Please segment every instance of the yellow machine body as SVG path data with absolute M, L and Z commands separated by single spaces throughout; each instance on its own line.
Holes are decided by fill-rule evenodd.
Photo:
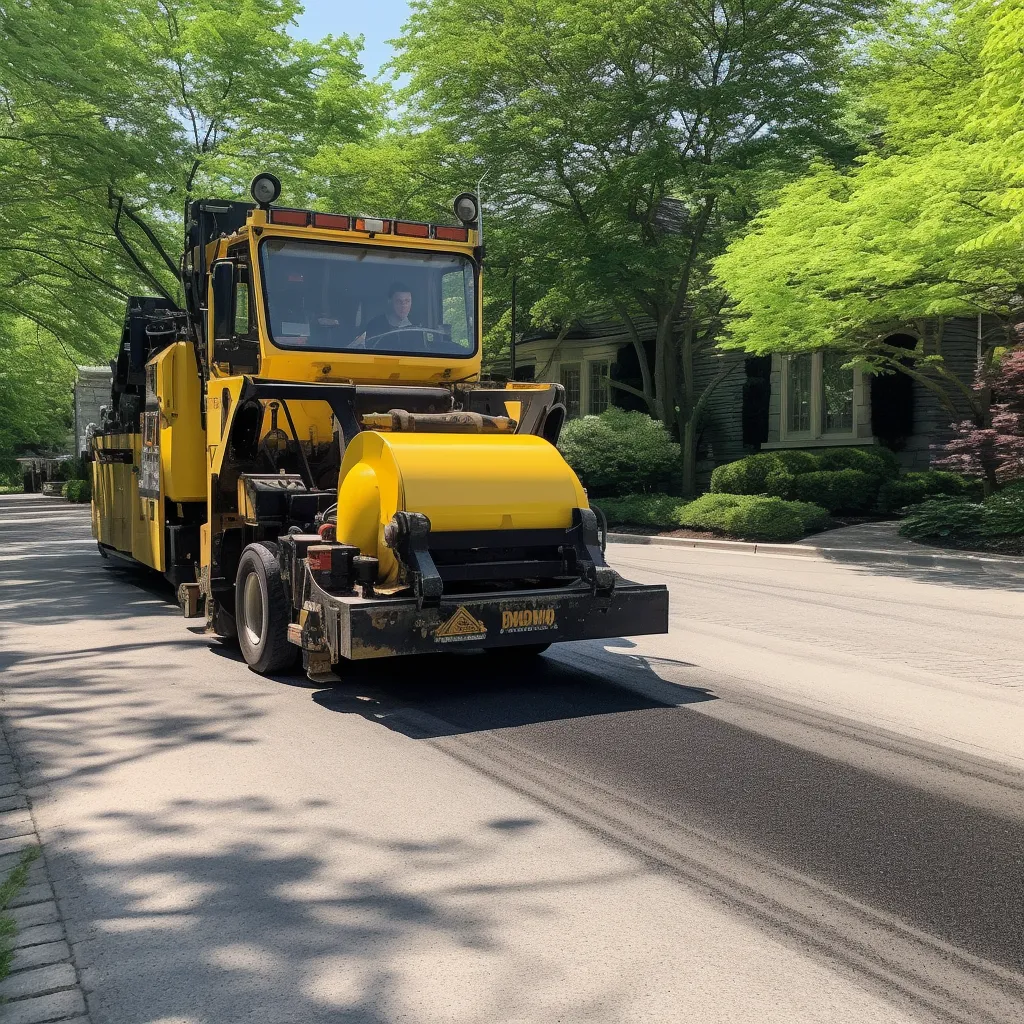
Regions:
M 260 349 L 259 375 L 266 379 L 286 381 L 325 382 L 357 381 L 364 384 L 440 384 L 479 379 L 482 355 L 478 330 L 473 351 L 465 356 L 408 353 L 393 355 L 357 349 L 325 350 L 313 346 L 297 349 L 285 349 L 274 344 L 267 320 L 267 309 L 262 297 L 265 293 L 259 247 L 272 239 L 297 240 L 358 246 L 371 251 L 375 248 L 414 252 L 429 250 L 472 257 L 476 251 L 477 233 L 471 230 L 465 243 L 402 236 L 393 234 L 377 235 L 363 231 L 290 226 L 271 222 L 264 210 L 254 209 L 249 214 L 245 227 L 233 235 L 210 244 L 206 255 L 207 263 L 226 256 L 241 244 L 246 247 L 252 271 L 252 293 L 262 299 L 253 304 Z M 232 375 L 213 343 L 210 370 L 212 377 Z M 478 279 L 475 298 L 477 324 L 482 322 L 482 286 Z M 213 337 L 212 311 L 214 307 L 211 281 L 207 302 L 209 336 Z
M 535 655 L 553 642 L 667 631 L 667 590 L 623 580 L 604 560 L 598 514 L 555 444 L 566 414 L 562 386 L 543 382 L 482 383 L 481 237 L 469 220 L 458 226 L 356 217 L 198 197 L 186 209 L 180 304 L 166 296 L 129 296 L 108 406 L 92 442 L 93 531 L 103 556 L 126 557 L 161 572 L 174 585 L 185 616 L 206 615 L 207 629 L 238 642 L 247 663 L 260 674 L 289 669 L 299 654 L 310 677 L 318 679 L 344 660 L 482 647 Z
M 147 388 L 154 396 L 155 409 L 142 415 L 142 433 L 107 434 L 96 436 L 92 472 L 93 495 L 92 508 L 93 537 L 101 544 L 162 572 L 165 568 L 165 502 L 183 503 L 206 500 L 207 474 L 200 414 L 201 389 L 193 346 L 183 341 L 168 346 L 150 361 L 146 366 Z
M 337 536 L 342 542 L 358 546 L 363 554 L 378 558 L 382 585 L 397 584 L 399 567 L 393 552 L 383 543 L 384 528 L 398 511 L 419 512 L 430 520 L 432 532 L 461 531 L 497 531 L 494 542 L 500 545 L 500 530 L 569 528 L 573 509 L 589 507 L 581 484 L 556 448 L 541 438 L 530 435 L 395 434 L 364 431 L 349 446 L 341 467 L 338 500 Z

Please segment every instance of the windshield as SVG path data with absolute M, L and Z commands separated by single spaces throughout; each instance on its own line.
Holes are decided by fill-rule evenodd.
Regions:
M 431 253 L 269 237 L 261 246 L 261 263 L 271 341 L 280 348 L 307 348 L 326 351 L 372 351 L 393 354 L 421 354 L 452 357 L 469 356 L 475 352 L 475 273 L 471 259 L 450 253 Z

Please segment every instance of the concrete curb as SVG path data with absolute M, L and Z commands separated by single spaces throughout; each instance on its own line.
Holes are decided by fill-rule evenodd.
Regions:
M 667 546 L 751 554 L 763 554 L 794 558 L 808 558 L 837 562 L 954 569 L 972 569 L 976 571 L 999 571 L 1024 576 L 1024 559 L 989 557 L 978 555 L 938 555 L 928 552 L 901 552 L 882 550 L 787 544 L 778 544 L 708 539 L 608 533 L 608 543 Z
M 86 1001 L 48 869 L 44 852 L 31 866 L 27 885 L 16 897 L 9 912 L 17 923 L 18 931 L 13 941 L 14 951 L 10 974 L 0 984 L 0 1019 L 6 1024 L 41 1024 L 58 1021 L 74 1024 L 88 1024 Z M 0 857 L 8 870 L 17 862 L 24 847 L 41 846 L 31 808 L 31 800 L 8 738 L 9 723 L 0 719 L 0 780 L 5 794 L 0 811 Z

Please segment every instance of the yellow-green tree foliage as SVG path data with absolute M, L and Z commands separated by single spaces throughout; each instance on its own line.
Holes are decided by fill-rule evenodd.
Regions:
M 304 164 L 318 152 L 358 138 L 377 128 L 382 93 L 364 81 L 356 43 L 344 36 L 312 42 L 293 39 L 288 31 L 302 7 L 294 0 L 13 0 L 0 6 L 0 160 L 4 168 L 4 197 L 0 207 L 0 373 L 21 374 L 21 327 L 31 323 L 49 357 L 86 362 L 103 362 L 117 347 L 127 294 L 180 293 L 175 270 L 182 246 L 182 212 L 187 198 L 209 194 L 244 199 L 247 180 L 256 169 L 270 167 L 284 180 L 291 202 L 304 200 Z M 128 254 L 112 232 L 119 203 L 124 206 L 121 227 L 135 255 Z M 29 407 L 7 405 L 0 413 L 29 422 Z M 139 223 L 144 222 L 168 255 L 165 261 Z
M 1024 310 L 1024 124 L 1020 99 L 1024 70 L 1024 3 L 1020 0 L 958 0 L 952 3 L 906 3 L 896 6 L 883 30 L 864 36 L 857 70 L 847 84 L 849 122 L 863 140 L 863 155 L 846 167 L 820 161 L 806 177 L 784 188 L 778 199 L 716 263 L 716 273 L 733 302 L 729 344 L 757 353 L 801 351 L 837 345 L 868 370 L 892 370 L 901 366 L 948 400 L 959 391 L 984 419 L 986 399 L 949 375 L 931 342 L 944 316 L 994 315 L 1002 327 L 985 338 L 985 359 L 990 361 L 999 346 L 1015 341 Z M 885 345 L 886 335 L 909 326 L 918 328 L 919 340 L 911 367 L 903 364 L 908 352 Z

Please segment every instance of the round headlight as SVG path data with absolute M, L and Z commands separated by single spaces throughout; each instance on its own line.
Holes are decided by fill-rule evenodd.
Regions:
M 465 224 L 471 224 L 477 221 L 479 212 L 477 197 L 472 193 L 467 192 L 459 195 L 454 202 L 454 211 L 457 218 Z
M 277 199 L 281 191 L 281 183 L 275 175 L 264 172 L 253 178 L 250 188 L 250 192 L 256 203 L 262 207 L 268 206 Z

